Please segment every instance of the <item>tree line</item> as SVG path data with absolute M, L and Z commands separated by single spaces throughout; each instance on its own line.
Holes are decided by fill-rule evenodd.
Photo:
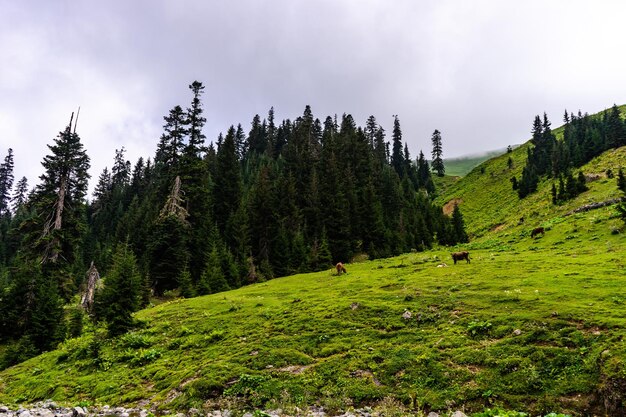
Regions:
M 206 144 L 202 98 L 205 87 L 197 80 L 190 85 L 191 99 L 188 107 L 174 106 L 164 117 L 163 131 L 153 157 L 132 162 L 126 160 L 124 148 L 115 150 L 112 165 L 100 172 L 91 201 L 87 199 L 90 160 L 71 121 L 55 139 L 42 163 L 45 172 L 30 192 L 25 177 L 17 183 L 13 197 L 13 155 L 11 150 L 0 167 L 0 341 L 10 344 L 1 367 L 52 347 L 62 339 L 80 333 L 81 311 L 67 306 L 77 305 L 88 265 L 93 263 L 106 279 L 104 288 L 97 291 L 89 318 L 107 323 L 110 334 L 119 334 L 132 326 L 132 312 L 148 303 L 151 295 L 161 296 L 170 292 L 186 297 L 214 293 L 289 274 L 328 269 L 334 262 L 351 260 L 355 255 L 366 254 L 370 259 L 430 248 L 435 242 L 446 245 L 467 241 L 463 218 L 457 207 L 450 218 L 432 202 L 435 192 L 431 169 L 422 152 L 414 161 L 402 139 L 400 120 L 394 115 L 391 142 L 373 115 L 360 128 L 350 114 L 317 119 L 308 105 L 297 119 L 277 121 L 272 107 L 265 118 L 255 115 L 247 133 L 241 125 L 231 126 L 214 141 Z M 440 133 L 435 130 L 433 155 L 436 174 L 443 175 Z
M 527 161 L 522 171 L 520 181 L 515 177 L 511 178 L 513 187 L 517 192 L 520 199 L 535 192 L 541 177 L 552 178 L 555 182 L 552 187 L 552 201 L 556 204 L 575 197 L 586 190 L 585 179 L 583 172 L 574 175 L 573 171 L 587 163 L 607 150 L 626 145 L 626 126 L 620 115 L 620 109 L 614 104 L 611 109 L 604 111 L 598 116 L 583 115 L 579 110 L 577 115 L 565 111 L 563 119 L 563 138 L 558 141 L 551 129 L 551 124 L 545 112 L 542 119 L 538 114 L 533 120 L 531 146 L 527 150 Z

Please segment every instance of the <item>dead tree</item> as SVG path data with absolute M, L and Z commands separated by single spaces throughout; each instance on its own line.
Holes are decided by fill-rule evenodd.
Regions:
M 162 220 L 170 216 L 174 216 L 178 218 L 183 224 L 187 224 L 187 219 L 188 213 L 183 204 L 182 192 L 181 187 L 181 181 L 179 176 L 177 176 L 174 181 L 174 183 L 171 191 L 166 202 L 159 215 L 159 219 Z
M 98 271 L 95 266 L 93 260 L 89 269 L 87 272 L 87 281 L 85 290 L 81 298 L 81 305 L 86 312 L 91 313 L 93 308 L 95 292 L 98 284 L 100 280 L 100 276 Z

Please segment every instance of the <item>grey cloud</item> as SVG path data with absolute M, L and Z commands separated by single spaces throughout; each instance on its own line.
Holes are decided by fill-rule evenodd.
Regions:
M 221 2 L 189 1 L 33 1 L 15 2 L 0 0 L 0 12 L 5 23 L 0 28 L 0 59 L 7 64 L 0 68 L 0 153 L 10 146 L 15 148 L 17 176 L 25 175 L 35 184 L 46 145 L 67 122 L 70 112 L 81 106 L 79 130 L 92 159 L 92 176 L 111 163 L 114 149 L 126 146 L 130 160 L 153 155 L 164 115 L 176 104 L 187 106 L 191 96 L 186 86 L 196 78 L 206 85 L 204 103 L 207 122 L 205 133 L 210 140 L 233 124 L 241 123 L 247 129 L 254 113 L 264 116 L 273 105 L 278 118 L 296 118 L 309 103 L 317 117 L 348 112 L 362 125 L 371 113 L 389 132 L 393 114 L 398 114 L 413 157 L 422 149 L 429 154 L 432 130 L 442 130 L 445 157 L 500 148 L 527 140 L 533 116 L 546 110 L 556 126 L 565 108 L 593 112 L 624 101 L 623 75 L 626 69 L 623 53 L 621 20 L 626 8 L 620 1 L 605 1 L 598 4 L 580 1 L 528 2 L 471 1 L 332 1 L 254 0 Z

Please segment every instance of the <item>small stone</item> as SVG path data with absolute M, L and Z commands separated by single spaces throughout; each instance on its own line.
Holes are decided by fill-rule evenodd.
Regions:
M 257 351 L 252 351 L 250 354 L 250 356 L 257 356 L 259 352 Z
M 120 414 L 118 415 L 121 417 L 128 417 L 131 415 L 126 411 L 125 411 Z
M 82 417 L 86 415 L 86 413 L 85 411 L 82 407 L 78 406 L 77 406 L 72 408 L 72 416 L 75 417 Z
M 521 335 L 521 333 L 522 333 L 520 329 L 515 329 L 513 332 L 514 335 L 517 336 Z
M 439 414 L 434 412 L 430 412 L 427 416 L 428 417 L 439 417 Z
M 7 407 L 3 405 L 1 406 L 0 407 L 0 413 L 7 413 L 9 411 L 8 407 Z
M 31 417 L 31 414 L 29 410 L 22 410 L 18 412 L 18 417 Z
M 412 317 L 412 313 L 410 311 L 406 310 L 402 315 L 402 319 L 403 318 L 406 320 L 410 319 Z
M 456 411 L 450 416 L 453 417 L 467 417 L 467 415 L 460 411 Z

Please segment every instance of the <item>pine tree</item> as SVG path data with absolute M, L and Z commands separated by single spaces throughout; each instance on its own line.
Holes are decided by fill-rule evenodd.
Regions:
M 626 177 L 621 167 L 618 171 L 617 179 L 617 183 L 618 189 L 625 193 L 626 193 Z
M 467 236 L 467 232 L 465 230 L 465 221 L 463 220 L 463 216 L 460 209 L 458 204 L 455 204 L 452 213 L 452 229 L 453 227 L 455 237 L 457 242 L 462 243 L 467 243 L 469 240 Z
M 171 192 L 156 221 L 151 230 L 147 251 L 149 274 L 152 280 L 152 286 L 156 295 L 162 295 L 165 291 L 174 289 L 179 286 L 178 280 L 184 268 L 188 265 L 189 255 L 187 247 L 189 232 L 189 224 L 187 220 L 188 213 L 184 207 L 180 179 L 176 177 Z
M 0 166 L 0 217 L 10 217 L 11 214 L 9 205 L 11 198 L 11 192 L 13 185 L 14 178 L 13 171 L 14 167 L 13 156 L 13 150 L 9 148 L 3 163 Z
M 196 294 L 191 276 L 189 270 L 186 266 L 181 272 L 178 280 L 180 288 L 180 295 L 185 298 L 193 298 Z
M 437 130 L 435 130 L 432 135 L 431 141 L 432 145 L 432 157 L 431 166 L 433 171 L 436 172 L 438 177 L 443 177 L 445 173 L 445 169 L 443 160 L 442 155 L 442 142 L 441 133 Z
M 96 314 L 106 321 L 110 336 L 120 335 L 131 329 L 135 322 L 131 314 L 139 309 L 141 302 L 142 279 L 138 269 L 136 257 L 127 244 L 120 244 L 115 251 L 112 267 L 105 279 L 105 286 L 96 296 Z
M 131 173 L 131 165 L 130 161 L 127 161 L 124 156 L 126 151 L 123 146 L 120 150 L 116 149 L 115 154 L 114 162 L 111 173 L 111 184 L 112 188 L 121 189 L 129 185 Z
M 28 185 L 28 181 L 26 177 L 22 177 L 17 183 L 13 194 L 12 203 L 13 212 L 16 213 L 25 205 L 27 201 Z
M 425 157 L 421 149 L 420 152 L 417 163 L 417 176 L 418 188 L 424 189 L 430 194 L 434 194 L 435 190 L 434 184 L 432 180 L 431 171 L 428 162 Z
M 230 289 L 224 275 L 221 265 L 219 251 L 217 245 L 214 245 L 208 257 L 205 269 L 202 275 L 200 288 L 197 289 L 200 294 L 209 294 L 226 291 Z
M 25 225 L 27 236 L 23 242 L 22 248 L 32 256 L 39 258 L 42 265 L 44 275 L 52 274 L 56 279 L 62 295 L 66 300 L 72 295 L 75 283 L 74 274 L 82 275 L 84 266 L 75 264 L 82 259 L 82 242 L 86 230 L 85 213 L 86 208 L 84 199 L 87 193 L 89 160 L 78 135 L 72 129 L 71 122 L 55 139 L 53 145 L 47 145 L 52 153 L 44 157 L 43 163 L 44 174 L 39 177 L 41 181 L 37 186 L 31 199 L 32 205 L 37 217 L 33 222 Z
M 202 107 L 202 103 L 200 98 L 203 93 L 204 87 L 202 83 L 198 81 L 194 81 L 189 87 L 193 95 L 191 106 L 187 110 L 187 118 L 186 122 L 188 126 L 188 131 L 187 131 L 189 138 L 184 150 L 184 153 L 190 157 L 200 158 L 204 148 L 205 135 L 202 133 L 202 129 L 207 119 L 202 116 L 203 111 Z
M 238 209 L 242 198 L 242 185 L 240 165 L 238 160 L 235 139 L 235 129 L 231 125 L 223 142 L 219 147 L 217 151 L 216 172 L 214 180 L 214 193 L 213 197 L 214 205 L 215 221 L 222 236 L 227 237 L 226 228 L 228 221 Z M 227 240 L 226 243 L 232 247 L 232 242 Z
M 402 177 L 404 168 L 404 159 L 402 141 L 402 134 L 399 120 L 397 115 L 394 115 L 394 125 L 392 135 L 392 143 L 393 143 L 391 159 L 391 164 L 398 176 Z

